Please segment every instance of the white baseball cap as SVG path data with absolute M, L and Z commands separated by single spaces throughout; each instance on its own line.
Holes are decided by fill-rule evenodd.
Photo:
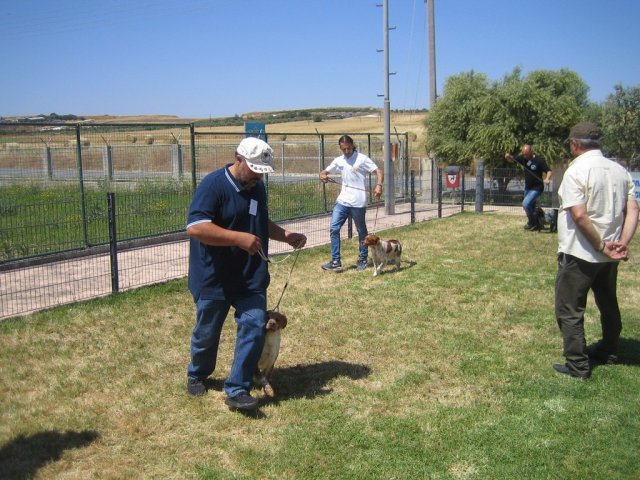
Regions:
M 253 172 L 261 174 L 275 172 L 272 165 L 273 157 L 273 150 L 267 143 L 260 139 L 255 137 L 247 137 L 240 142 L 237 149 L 237 153 L 245 159 L 248 166 Z

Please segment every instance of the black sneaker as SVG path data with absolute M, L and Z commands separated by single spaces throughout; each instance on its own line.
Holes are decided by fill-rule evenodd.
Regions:
M 523 228 L 526 230 L 531 230 L 535 228 L 535 225 L 533 225 L 529 223 L 528 223 L 523 226 Z
M 254 398 L 245 392 L 239 394 L 232 397 L 227 397 L 225 400 L 225 404 L 231 408 L 239 410 L 248 411 L 256 410 L 258 407 L 258 400 Z
M 190 395 L 195 396 L 200 396 L 205 394 L 207 390 L 202 380 L 192 378 L 188 378 L 187 385 L 187 390 Z
M 357 264 L 357 271 L 363 271 L 367 268 L 368 264 L 366 259 L 364 260 L 359 260 Z
M 553 364 L 553 369 L 558 373 L 580 380 L 585 381 L 589 378 L 589 374 L 582 375 L 577 373 L 572 370 L 565 364 Z
M 326 271 L 333 271 L 337 273 L 342 272 L 343 270 L 340 260 L 333 260 L 323 265 L 322 264 L 321 268 Z

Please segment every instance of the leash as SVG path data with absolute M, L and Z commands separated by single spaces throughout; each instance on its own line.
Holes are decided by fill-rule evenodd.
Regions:
M 301 250 L 299 247 L 298 249 L 296 249 L 294 260 L 291 268 L 288 275 L 282 291 L 279 298 L 277 303 L 274 309 L 272 309 L 273 311 L 278 312 L 279 312 L 279 307 L 285 292 L 288 286 L 289 282 L 290 279 L 298 258 L 299 254 Z
M 265 255 L 264 251 L 261 246 L 260 248 L 257 253 L 258 253 L 261 258 L 267 263 L 269 263 L 275 265 L 285 262 L 292 254 L 292 253 L 287 254 L 284 258 L 278 261 L 273 260 L 269 258 Z M 299 251 L 299 248 L 295 250 Z
M 543 182 L 544 184 L 544 179 L 540 176 L 539 176 L 532 170 L 524 166 L 519 162 L 516 159 L 515 161 L 515 156 L 514 159 L 514 163 L 520 167 L 525 173 L 529 173 L 537 179 Z
M 379 202 L 377 202 L 376 211 L 375 217 L 374 224 L 372 231 L 375 234 L 376 229 L 377 221 L 379 206 L 380 206 Z
M 331 178 L 329 178 L 328 181 L 328 183 L 333 183 L 337 185 L 347 187 L 345 188 L 350 188 L 355 189 L 361 191 L 367 192 L 368 194 L 369 190 L 368 189 L 364 189 L 346 184 L 343 184 Z

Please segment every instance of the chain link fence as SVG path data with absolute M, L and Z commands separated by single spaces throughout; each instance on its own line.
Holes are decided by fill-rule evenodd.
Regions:
M 205 175 L 233 161 L 235 149 L 246 132 L 215 133 L 196 130 L 192 124 L 63 125 L 59 124 L 15 125 L 1 124 L 0 129 L 0 319 L 59 305 L 111 294 L 115 292 L 183 277 L 187 274 L 188 244 L 183 227 L 194 188 Z M 269 133 L 265 138 L 274 150 L 275 173 L 265 176 L 272 220 L 307 234 L 310 246 L 328 243 L 328 219 L 340 185 L 319 183 L 318 172 L 340 153 L 336 140 L 343 134 L 295 133 Z M 448 189 L 443 173 L 431 159 L 411 157 L 408 134 L 399 134 L 394 137 L 391 151 L 398 225 L 410 223 L 420 216 L 441 217 L 464 210 L 464 206 L 475 201 L 475 172 L 461 169 L 462 186 Z M 517 172 L 499 172 L 484 179 L 484 203 L 491 205 L 518 204 L 522 197 L 521 182 Z M 378 133 L 351 133 L 359 149 L 383 168 L 383 135 Z M 379 209 L 382 204 L 369 197 L 373 208 Z M 513 177 L 504 189 L 505 181 L 500 178 Z M 371 177 L 371 192 L 376 179 Z

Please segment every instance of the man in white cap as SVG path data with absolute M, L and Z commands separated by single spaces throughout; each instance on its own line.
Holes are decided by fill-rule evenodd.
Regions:
M 618 344 L 622 326 L 616 291 L 618 262 L 628 260 L 630 242 L 637 228 L 639 207 L 635 199 L 634 184 L 631 175 L 620 165 L 604 156 L 600 150 L 602 133 L 598 126 L 590 122 L 580 122 L 571 129 L 569 136 L 570 151 L 574 158 L 564 174 L 558 193 L 561 203 L 558 220 L 558 268 L 555 291 L 555 314 L 563 339 L 565 364 L 553 364 L 554 371 L 567 376 L 583 380 L 589 378 L 592 366 L 598 363 L 612 364 L 617 362 Z M 602 339 L 587 349 L 584 328 L 584 317 L 589 289 L 591 290 L 600 313 Z
M 250 395 L 255 369 L 263 349 L 267 317 L 266 306 L 266 292 L 270 279 L 266 260 L 269 239 L 287 243 L 295 248 L 302 248 L 307 241 L 303 234 L 290 232 L 273 223 L 268 216 L 266 188 L 262 180 L 264 174 L 273 172 L 271 146 L 256 137 L 242 139 L 235 152 L 235 162 L 209 174 L 202 180 L 195 192 L 189 210 L 186 230 L 190 237 L 190 252 L 188 285 L 196 305 L 196 322 L 191 339 L 191 360 L 187 369 L 187 389 L 189 394 L 196 396 L 206 394 L 205 379 L 214 372 L 222 326 L 231 307 L 235 308 L 235 320 L 237 324 L 237 335 L 233 362 L 229 376 L 224 382 L 225 402 L 229 407 L 240 410 L 256 410 L 259 402 Z

